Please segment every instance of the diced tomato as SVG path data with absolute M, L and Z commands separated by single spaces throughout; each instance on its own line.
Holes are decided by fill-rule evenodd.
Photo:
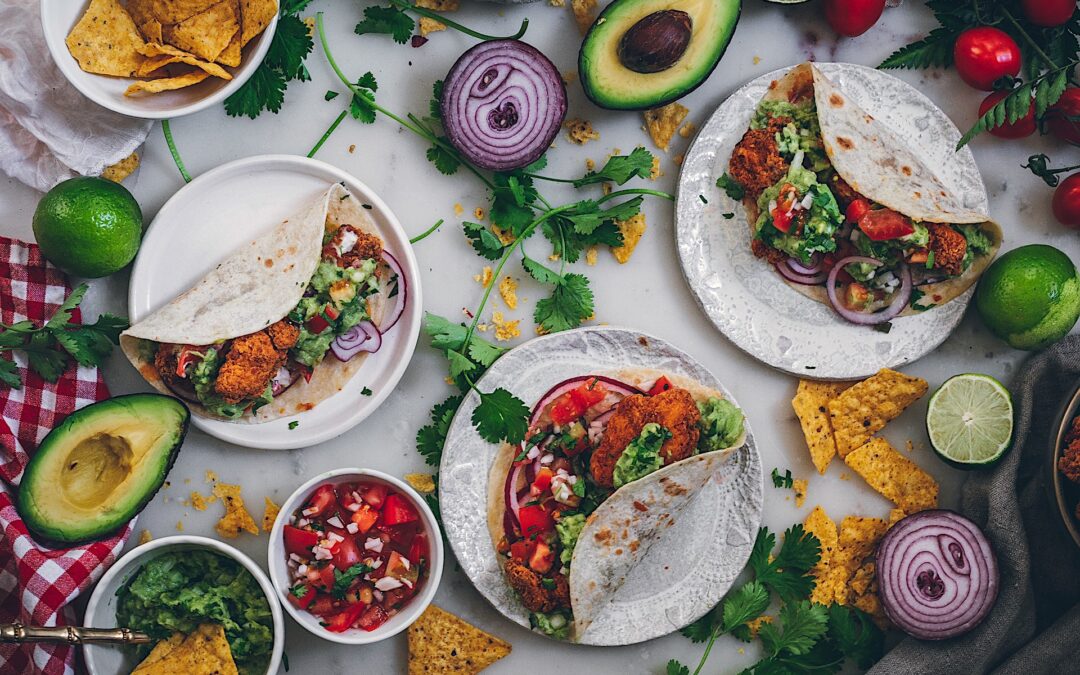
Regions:
M 316 335 L 320 334 L 328 328 L 330 324 L 328 320 L 321 314 L 317 314 L 310 318 L 305 324 L 308 331 Z
M 402 581 L 406 581 L 414 586 L 419 576 L 419 568 L 410 561 L 396 551 L 392 551 L 387 561 L 386 566 L 386 575 Z
M 426 536 L 423 532 L 419 532 L 413 539 L 409 548 L 408 559 L 415 565 L 428 558 L 428 545 Z
M 364 501 L 375 509 L 380 509 L 387 494 L 387 489 L 385 485 L 375 483 L 370 485 L 363 491 L 361 495 Z
M 869 201 L 861 198 L 857 198 L 850 203 L 846 210 L 845 215 L 847 221 L 853 223 L 857 223 L 871 208 Z
M 358 622 L 358 626 L 363 629 L 370 632 L 376 629 L 388 620 L 389 616 L 381 606 L 373 605 L 367 608 L 359 618 Z
M 866 212 L 858 221 L 858 226 L 872 241 L 883 241 L 900 238 L 914 233 L 915 229 L 910 219 L 903 215 L 890 209 L 877 209 Z
M 352 513 L 351 517 L 351 521 L 357 525 L 360 533 L 367 533 L 376 522 L 379 516 L 379 512 L 365 504 L 357 511 Z
M 542 467 L 537 473 L 532 485 L 533 492 L 538 495 L 543 493 L 549 489 L 554 475 L 552 470 L 547 467 Z
M 673 386 L 669 379 L 665 376 L 661 376 L 654 384 L 652 388 L 648 392 L 648 396 L 655 396 L 672 388 Z
M 340 313 L 335 306 L 331 303 L 326 305 L 324 309 L 324 314 L 328 319 L 333 320 L 337 319 Z
M 186 377 L 188 368 L 192 364 L 203 358 L 203 353 L 196 351 L 195 347 L 184 345 L 177 356 L 176 376 L 183 378 Z
M 361 561 L 361 556 L 360 551 L 353 537 L 346 532 L 337 532 L 343 536 L 343 540 L 335 545 L 332 550 L 334 566 L 338 569 L 344 571 Z
M 289 595 L 289 599 L 293 604 L 302 609 L 307 609 L 315 599 L 317 593 L 314 587 L 306 583 L 302 583 L 303 591 L 302 597 L 298 597 L 291 589 Z
M 313 373 L 313 369 L 303 364 L 296 363 L 295 366 L 300 372 L 306 383 L 310 381 Z
M 332 503 L 333 505 L 337 500 L 333 485 L 325 484 L 318 488 L 308 500 L 308 506 L 305 510 L 304 517 L 309 518 L 314 518 L 322 515 Z
M 381 605 L 386 611 L 399 608 L 412 594 L 412 590 L 405 586 L 384 593 L 384 597 Z
M 349 605 L 342 611 L 330 618 L 325 627 L 329 632 L 343 632 L 351 628 L 365 611 L 366 605 L 360 603 Z
M 533 505 L 531 506 L 522 506 L 519 510 L 519 521 L 522 532 L 525 537 L 532 537 L 536 535 L 551 531 L 554 527 L 554 523 L 549 514 L 542 506 Z
M 541 541 L 537 541 L 536 546 L 529 559 L 529 566 L 533 571 L 544 574 L 550 571 L 554 563 L 555 557 L 554 553 L 548 545 Z
M 557 398 L 551 408 L 551 417 L 553 422 L 561 426 L 569 423 L 577 419 L 579 415 L 579 411 L 578 407 L 568 392 Z
M 851 309 L 860 309 L 865 308 L 870 298 L 869 292 L 867 288 L 858 282 L 850 282 L 845 289 L 844 304 Z
M 781 188 L 776 202 L 776 206 L 770 211 L 773 221 L 773 226 L 778 230 L 785 233 L 789 233 L 794 217 L 793 208 L 799 197 L 798 192 L 794 186 L 786 183 Z
M 405 523 L 413 522 L 419 519 L 416 512 L 409 502 L 403 496 L 396 494 L 391 494 L 386 497 L 384 506 L 382 510 L 382 515 L 383 523 L 389 526 L 399 525 Z
M 529 554 L 529 542 L 523 539 L 516 541 L 510 545 L 510 556 L 514 559 L 523 562 L 525 561 Z
M 339 504 L 344 511 L 352 512 L 351 505 L 360 503 L 354 495 L 355 491 L 351 485 L 341 485 L 338 491 Z
M 318 543 L 319 539 L 318 534 L 312 531 L 305 530 L 289 525 L 285 525 L 283 529 L 284 546 L 287 553 L 294 553 L 301 556 L 310 555 L 312 548 Z
M 570 392 L 571 398 L 578 407 L 580 411 L 579 416 L 585 412 L 590 407 L 601 401 L 607 395 L 607 390 L 599 380 L 593 379 Z
M 316 593 L 315 599 L 307 608 L 309 612 L 317 616 L 325 617 L 331 614 L 335 611 L 334 602 L 330 596 L 322 593 Z

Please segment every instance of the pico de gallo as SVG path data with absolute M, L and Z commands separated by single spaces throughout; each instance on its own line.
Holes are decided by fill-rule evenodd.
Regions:
M 568 578 L 576 543 L 590 514 L 616 490 L 663 467 L 698 453 L 732 448 L 743 435 L 743 413 L 731 403 L 719 397 L 696 397 L 661 376 L 646 390 L 605 376 L 589 375 L 568 380 L 551 389 L 533 409 L 526 442 L 519 446 L 505 481 L 503 534 L 496 548 L 505 557 L 504 570 L 510 584 L 520 596 L 534 628 L 557 639 L 567 639 L 572 619 Z
M 284 545 L 291 584 L 288 597 L 295 606 L 316 616 L 328 631 L 341 633 L 352 629 L 375 631 L 416 597 L 428 577 L 429 541 L 418 512 L 408 497 L 381 482 L 358 481 L 318 486 L 283 528 Z

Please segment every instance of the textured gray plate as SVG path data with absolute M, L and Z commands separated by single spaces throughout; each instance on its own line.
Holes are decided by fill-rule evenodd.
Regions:
M 895 319 L 888 334 L 846 322 L 829 307 L 806 298 L 787 285 L 773 268 L 751 254 L 749 225 L 743 207 L 715 186 L 717 178 L 725 172 L 732 150 L 749 125 L 750 117 L 771 82 L 785 74 L 786 68 L 759 77 L 737 91 L 720 106 L 700 132 L 686 156 L 680 179 L 676 210 L 676 244 L 687 283 L 710 320 L 737 346 L 765 364 L 798 376 L 825 379 L 854 379 L 869 376 L 884 367 L 894 367 L 916 360 L 936 348 L 958 326 L 975 288 L 945 305 L 917 315 Z M 916 89 L 892 76 L 863 66 L 825 63 L 816 65 L 873 116 L 905 140 L 968 207 L 986 212 L 989 200 L 970 149 L 953 150 L 961 134 L 942 110 Z M 732 219 L 723 218 L 724 213 L 735 213 Z
M 728 455 L 713 481 L 700 491 L 679 519 L 692 532 L 676 526 L 659 548 L 666 548 L 665 561 L 671 564 L 666 588 L 641 582 L 651 561 L 648 556 L 637 565 L 643 573 L 630 575 L 615 596 L 612 609 L 599 625 L 585 632 L 581 643 L 595 645 L 626 645 L 665 635 L 694 621 L 719 602 L 746 563 L 760 523 L 763 503 L 763 481 L 761 463 L 748 420 L 746 444 Z M 691 378 L 717 389 L 734 402 L 730 394 L 704 366 L 666 342 L 640 332 L 610 327 L 590 327 L 533 339 L 502 356 L 477 384 L 485 392 L 501 386 L 531 405 L 556 384 L 572 376 L 637 367 L 656 369 Z M 483 440 L 473 428 L 470 419 L 480 399 L 470 392 L 452 422 L 442 456 L 439 497 L 445 532 L 460 565 L 480 592 L 506 617 L 528 628 L 528 613 L 504 578 L 487 525 L 488 472 L 500 447 Z M 675 545 L 679 555 L 670 555 Z

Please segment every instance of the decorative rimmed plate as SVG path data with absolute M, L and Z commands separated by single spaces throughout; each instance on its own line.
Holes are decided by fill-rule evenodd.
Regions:
M 614 595 L 615 609 L 601 631 L 587 630 L 580 643 L 594 645 L 629 645 L 671 633 L 699 618 L 719 602 L 747 562 L 761 519 L 763 500 L 762 465 L 748 420 L 745 445 L 729 454 L 714 480 L 701 490 L 684 513 L 696 522 L 694 545 L 686 545 L 673 557 L 669 546 L 654 546 L 670 567 L 670 584 L 662 590 L 643 582 L 644 576 L 632 574 Z M 537 338 L 504 354 L 485 374 L 477 386 L 486 392 L 502 386 L 531 405 L 554 385 L 573 376 L 631 368 L 655 369 L 690 378 L 721 391 L 735 402 L 715 376 L 693 358 L 664 341 L 641 332 L 611 327 L 589 327 Z M 528 628 L 529 614 L 505 579 L 487 526 L 489 472 L 500 446 L 484 441 L 473 428 L 470 419 L 480 399 L 474 391 L 467 396 L 450 426 L 442 456 L 439 491 L 444 530 L 459 563 L 474 585 L 503 615 Z
M 1074 391 L 1064 400 L 1058 416 L 1059 421 L 1055 434 L 1050 437 L 1052 445 L 1049 449 L 1049 457 L 1047 486 L 1050 493 L 1048 496 L 1061 517 L 1063 525 L 1075 544 L 1080 548 L 1080 522 L 1075 516 L 1080 500 L 1080 486 L 1067 479 L 1058 469 L 1059 460 L 1063 451 L 1066 437 L 1072 425 L 1073 420 L 1080 414 L 1080 383 L 1078 383 Z
M 716 181 L 725 171 L 732 151 L 749 125 L 753 113 L 770 83 L 790 70 L 786 68 L 763 75 L 742 87 L 718 108 L 700 132 L 686 155 L 680 178 L 675 217 L 677 246 L 684 275 L 699 304 L 718 329 L 739 348 L 766 364 L 797 376 L 840 380 L 864 378 L 884 367 L 894 367 L 916 360 L 938 347 L 960 323 L 975 287 L 948 303 L 917 315 L 895 319 L 888 334 L 846 322 L 828 306 L 806 298 L 787 285 L 773 268 L 755 257 L 750 250 L 750 229 L 743 206 L 716 187 Z M 944 112 L 911 85 L 880 71 L 853 64 L 820 63 L 816 66 L 860 105 L 901 138 L 907 139 L 923 160 L 968 208 L 987 212 L 989 200 L 970 149 L 953 152 L 961 134 Z
M 133 324 L 195 284 L 236 248 L 312 203 L 333 182 L 340 182 L 370 208 L 369 213 L 386 247 L 401 263 L 409 288 L 408 304 L 398 324 L 385 335 L 381 350 L 369 357 L 343 390 L 306 412 L 258 424 L 231 423 L 192 415 L 195 426 L 211 435 L 242 446 L 269 449 L 289 449 L 306 447 L 334 438 L 364 420 L 388 397 L 405 371 L 415 347 L 421 323 L 422 298 L 417 261 L 406 234 L 390 209 L 370 188 L 346 172 L 320 161 L 289 155 L 264 155 L 233 161 L 202 174 L 171 197 L 150 224 L 132 270 L 128 301 L 130 319 Z

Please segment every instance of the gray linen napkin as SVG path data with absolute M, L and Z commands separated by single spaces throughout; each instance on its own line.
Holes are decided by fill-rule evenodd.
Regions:
M 1050 436 L 1056 432 L 1055 419 L 1064 398 L 1071 394 L 1080 379 L 1080 336 L 1070 336 L 1023 363 L 1011 386 L 1017 413 L 1014 448 L 992 471 L 972 473 L 963 486 L 961 511 L 984 528 L 997 553 L 1001 574 L 1001 587 L 995 607 L 983 623 L 965 636 L 937 643 L 906 638 L 869 671 L 875 675 L 934 673 L 1080 673 L 1080 553 L 1064 528 L 1048 497 L 1047 470 Z

